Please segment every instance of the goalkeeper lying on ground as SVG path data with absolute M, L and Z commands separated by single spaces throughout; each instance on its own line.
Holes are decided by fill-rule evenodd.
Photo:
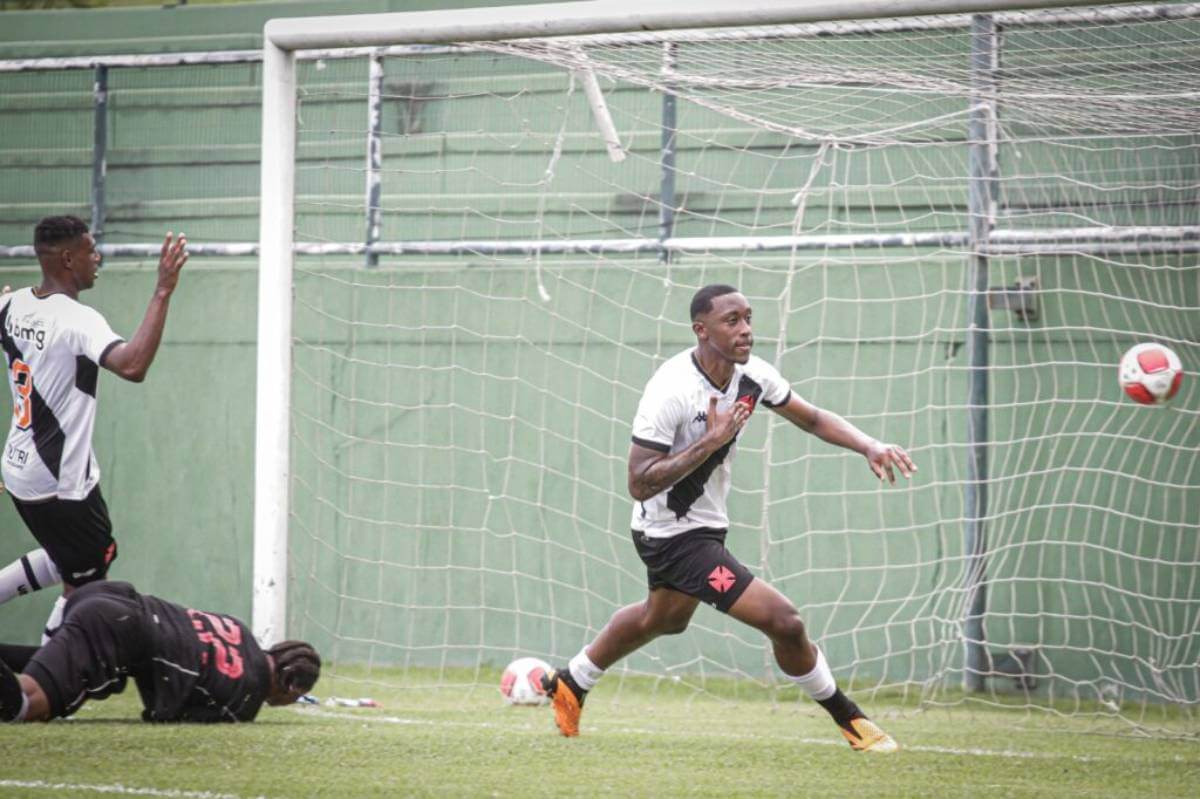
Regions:
M 72 716 L 87 699 L 102 699 L 125 690 L 128 676 L 134 679 L 144 706 L 144 721 L 253 721 L 264 701 L 271 705 L 289 705 L 311 690 L 319 676 L 320 658 L 309 644 L 288 640 L 263 652 L 244 623 L 232 617 L 189 609 L 137 591 L 128 582 L 97 582 L 81 586 L 68 598 L 62 627 L 44 647 L 0 645 L 0 721 L 35 721 Z

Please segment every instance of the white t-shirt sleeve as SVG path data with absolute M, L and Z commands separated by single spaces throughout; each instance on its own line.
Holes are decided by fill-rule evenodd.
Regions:
M 632 440 L 638 445 L 664 452 L 669 452 L 674 442 L 677 429 L 682 422 L 680 418 L 684 404 L 677 394 L 660 391 L 658 386 L 651 384 L 640 401 L 633 425 Z
M 76 318 L 75 331 L 78 337 L 77 345 L 80 353 L 98 365 L 103 354 L 114 344 L 125 340 L 114 332 L 100 313 L 94 309 L 81 305 L 78 309 L 79 313 Z
M 757 365 L 758 381 L 762 388 L 761 402 L 770 407 L 776 407 L 785 403 L 790 398 L 791 392 L 790 386 L 774 366 L 760 359 Z

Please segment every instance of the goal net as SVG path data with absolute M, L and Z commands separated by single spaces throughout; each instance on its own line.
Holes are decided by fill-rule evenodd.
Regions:
M 287 635 L 312 639 L 337 664 L 365 664 L 375 679 L 490 688 L 496 670 L 518 655 L 565 663 L 621 606 L 644 599 L 647 577 L 630 541 L 626 467 L 631 422 L 644 384 L 660 363 L 695 343 L 686 311 L 693 292 L 709 282 L 737 285 L 754 306 L 755 353 L 777 366 L 799 395 L 910 451 L 921 471 L 907 484 L 880 487 L 860 456 L 822 443 L 761 408 L 738 440 L 728 548 L 795 603 L 842 684 L 930 703 L 1005 703 L 1157 730 L 1196 732 L 1190 715 L 1200 697 L 1200 392 L 1200 266 L 1200 6 L 1169 3 L 1092 8 L 496 41 L 407 48 L 297 62 L 296 239 L 292 311 Z M 781 701 L 794 697 L 761 634 L 702 608 L 685 635 L 661 637 L 612 669 L 611 684 L 648 674 L 698 693 L 776 690 Z M 1143 340 L 1170 345 L 1191 373 L 1170 406 L 1139 407 L 1123 397 L 1115 372 L 1122 351 Z M 986 370 L 974 370 L 968 356 L 986 334 Z M 972 323 L 976 302 L 988 303 L 986 333 Z M 983 454 L 987 469 L 973 482 L 967 461 Z M 363 141 L 378 129 L 377 171 Z

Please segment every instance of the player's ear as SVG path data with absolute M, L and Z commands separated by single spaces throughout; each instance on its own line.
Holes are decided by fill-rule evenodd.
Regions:
M 703 321 L 700 318 L 692 321 L 692 328 L 697 338 L 703 341 L 707 339 L 707 331 Z

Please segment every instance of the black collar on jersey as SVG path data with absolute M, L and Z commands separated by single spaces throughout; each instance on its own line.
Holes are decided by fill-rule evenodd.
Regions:
M 695 349 L 690 354 L 691 360 L 696 368 L 715 389 L 723 393 L 727 390 L 732 380 L 732 372 L 729 380 L 724 387 L 718 385 L 708 374 L 703 368 L 696 357 Z

